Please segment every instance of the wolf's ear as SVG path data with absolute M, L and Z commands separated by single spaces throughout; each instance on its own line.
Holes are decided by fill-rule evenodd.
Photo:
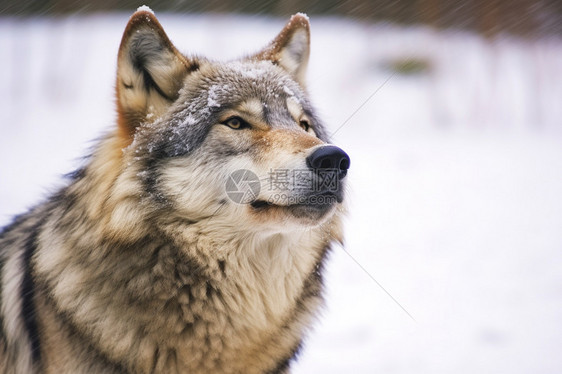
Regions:
M 269 60 L 285 69 L 288 73 L 292 75 L 298 83 L 305 87 L 305 75 L 310 53 L 310 25 L 307 16 L 301 13 L 292 16 L 290 20 L 274 40 L 264 49 L 254 57 L 263 60 Z
M 175 48 L 154 15 L 148 11 L 138 11 L 132 15 L 124 32 L 119 50 L 116 88 L 119 119 L 119 127 L 122 135 L 131 140 L 137 126 L 151 118 L 155 118 L 160 115 L 176 100 L 184 78 L 194 65 Z

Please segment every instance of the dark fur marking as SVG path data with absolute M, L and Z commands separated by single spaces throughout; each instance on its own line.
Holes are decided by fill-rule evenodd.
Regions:
M 219 268 L 222 274 L 224 275 L 225 273 L 226 264 L 225 260 L 219 260 L 218 263 Z
M 4 226 L 0 232 L 0 240 L 4 240 L 7 235 L 13 230 L 17 229 L 24 221 L 28 219 L 28 213 L 24 213 L 22 214 L 16 215 L 12 220 L 12 222 L 5 226 Z M 11 245 L 13 241 L 11 241 L 7 243 L 9 244 L 3 243 L 5 244 L 5 248 L 7 248 Z
M 32 257 L 37 248 L 37 240 L 40 229 L 47 217 L 37 223 L 32 227 L 31 232 L 26 242 L 22 260 L 23 260 L 23 267 L 24 275 L 21 286 L 22 308 L 22 316 L 30 343 L 33 362 L 37 364 L 41 363 L 41 352 L 38 326 L 36 318 L 35 301 L 35 287 L 32 273 L 33 269 L 32 264 Z
M 171 102 L 175 101 L 167 95 L 156 83 L 153 79 L 149 72 L 143 67 L 142 71 L 144 84 L 145 86 L 145 90 L 148 91 L 152 88 L 160 95 L 170 102 Z
M 158 186 L 160 177 L 160 171 L 158 167 L 159 158 L 153 158 L 146 161 L 144 170 L 148 171 L 142 179 L 145 189 L 151 197 L 158 203 L 164 205 L 167 203 L 166 199 L 159 190 Z
M 156 83 L 150 74 L 146 67 L 147 63 L 152 59 L 159 59 L 164 50 L 164 46 L 157 41 L 151 34 L 140 34 L 132 40 L 129 55 L 133 67 L 143 75 L 144 87 L 147 92 L 152 88 L 160 95 L 169 101 L 173 101 Z
M 158 346 L 157 345 L 156 350 L 154 356 L 151 372 L 152 373 L 156 372 L 156 368 L 159 360 L 160 358 L 160 347 Z
M 277 374 L 286 373 L 290 366 L 293 361 L 297 358 L 301 351 L 303 346 L 302 341 L 299 341 L 296 346 L 292 349 L 290 354 L 285 358 L 280 361 L 279 365 L 272 370 L 267 373 L 269 374 Z
M 3 274 L 6 254 L 1 252 L 4 248 L 8 248 L 12 246 L 15 240 L 15 236 L 9 237 L 10 232 L 17 229 L 21 225 L 28 219 L 28 214 L 21 214 L 14 217 L 11 223 L 3 227 L 0 231 L 0 243 L 2 247 L 0 249 L 0 279 L 3 279 Z M 5 336 L 3 315 L 4 314 L 0 313 L 0 343 L 4 342 Z M 2 288 L 0 288 L 0 307 L 2 306 L 3 300 L 2 292 Z M 27 229 L 22 233 L 24 234 L 28 231 Z M 6 349 L 5 343 L 4 345 L 1 345 Z
M 83 179 L 86 174 L 86 168 L 84 167 L 80 168 L 75 170 L 75 171 L 65 174 L 64 177 L 69 179 L 72 181 L 77 181 Z
M 198 71 L 200 68 L 200 64 L 196 61 L 192 61 L 190 66 L 188 68 L 188 72 L 191 73 Z

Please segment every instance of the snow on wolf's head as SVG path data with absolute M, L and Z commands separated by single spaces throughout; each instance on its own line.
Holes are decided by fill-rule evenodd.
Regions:
M 343 183 L 350 161 L 344 150 L 329 144 L 326 131 L 317 117 L 306 95 L 304 77 L 309 55 L 309 25 L 307 17 L 301 14 L 294 15 L 273 42 L 257 54 L 231 62 L 218 62 L 182 55 L 173 45 L 152 13 L 141 10 L 133 14 L 124 33 L 118 56 L 117 93 L 119 134 L 129 173 L 143 196 L 143 201 L 169 220 L 196 222 L 213 217 L 215 224 L 247 231 L 284 231 L 302 227 L 313 227 L 335 219 L 343 201 Z

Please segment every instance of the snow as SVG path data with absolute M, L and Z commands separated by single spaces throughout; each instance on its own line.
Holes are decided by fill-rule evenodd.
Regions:
M 209 89 L 208 94 L 207 106 L 210 107 L 220 107 L 220 103 L 217 101 L 218 99 L 217 95 L 219 90 L 224 90 L 228 89 L 228 86 L 222 86 L 214 85 Z
M 286 94 L 290 96 L 294 96 L 294 93 L 289 87 L 285 86 L 284 85 L 283 89 Z
M 258 61 L 260 62 L 255 62 L 250 66 L 249 64 L 241 62 L 232 62 L 230 65 L 231 68 L 239 72 L 242 76 L 252 79 L 257 79 L 265 74 L 270 71 L 269 69 L 272 64 L 270 61 Z
M 327 305 L 295 367 L 294 373 L 553 373 L 562 371 L 562 333 L 559 327 L 562 316 L 562 104 L 562 41 L 556 39 L 526 40 L 503 37 L 491 42 L 470 33 L 366 24 L 338 19 L 313 17 L 308 89 L 335 140 L 351 157 L 345 249 L 335 247 L 327 269 Z M 76 168 L 94 140 L 112 127 L 115 115 L 113 90 L 117 48 L 129 14 L 114 14 L 83 17 L 22 19 L 0 18 L 0 214 L 2 225 L 63 183 L 60 175 Z M 234 16 L 176 16 L 163 14 L 158 18 L 179 50 L 227 60 L 259 49 L 273 38 L 287 20 Z M 415 73 L 398 73 L 389 67 L 405 61 L 424 62 L 426 67 Z M 411 319 L 381 286 L 416 320 Z M 211 107 L 214 98 L 204 98 Z
M 145 5 L 143 5 L 139 7 L 138 6 L 137 11 L 146 11 L 152 14 L 154 14 L 154 11 L 149 7 Z
M 296 12 L 296 16 L 298 16 L 302 17 L 306 20 L 308 21 L 310 20 L 308 15 L 307 14 L 302 12 L 298 12 L 297 14 Z

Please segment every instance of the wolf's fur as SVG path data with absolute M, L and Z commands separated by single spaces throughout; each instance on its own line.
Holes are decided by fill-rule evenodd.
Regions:
M 120 46 L 116 87 L 119 126 L 99 143 L 85 167 L 74 173 L 68 186 L 42 204 L 18 218 L 0 234 L 0 373 L 286 373 L 322 301 L 322 267 L 332 241 L 341 241 L 341 203 L 335 203 L 318 210 L 281 201 L 273 205 L 236 204 L 225 195 L 225 181 L 234 170 L 249 169 L 266 185 L 272 169 L 307 169 L 306 157 L 327 143 L 327 135 L 309 103 L 304 90 L 304 75 L 309 53 L 309 24 L 305 16 L 294 15 L 278 37 L 258 54 L 225 64 L 179 54 L 152 13 L 140 10 L 131 17 Z M 251 129 L 234 130 L 227 119 L 238 115 L 252 125 Z M 263 187 L 257 199 L 267 201 L 273 192 Z

